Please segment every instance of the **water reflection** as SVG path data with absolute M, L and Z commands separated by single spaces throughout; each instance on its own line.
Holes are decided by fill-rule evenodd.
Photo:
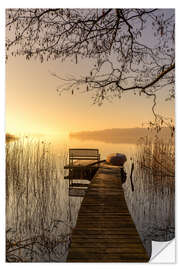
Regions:
M 128 207 L 145 247 L 150 255 L 151 253 L 151 240 L 160 241 L 167 241 L 174 238 L 174 181 L 171 181 L 167 178 L 159 179 L 150 177 L 142 171 L 137 170 L 138 166 L 135 162 L 135 170 L 133 174 L 134 192 L 132 192 L 129 178 L 132 161 L 134 162 L 137 149 L 136 144 L 120 144 L 91 141 L 81 141 L 74 139 L 67 138 L 62 140 L 55 138 L 44 138 L 40 145 L 41 151 L 37 157 L 37 145 L 33 147 L 31 144 L 26 143 L 15 151 L 13 156 L 9 157 L 8 164 L 11 168 L 9 170 L 9 175 L 6 180 L 8 193 L 7 194 L 6 210 L 7 212 L 6 218 L 7 228 L 13 239 L 16 234 L 16 238 L 24 239 L 40 235 L 45 232 L 49 238 L 45 240 L 52 245 L 53 241 L 59 241 L 57 245 L 51 251 L 48 247 L 45 253 L 45 247 L 42 252 L 36 249 L 37 254 L 33 256 L 33 261 L 65 261 L 67 256 L 69 241 L 69 236 L 72 230 L 75 225 L 82 198 L 72 197 L 68 197 L 68 181 L 64 179 L 64 166 L 67 162 L 67 152 L 68 148 L 99 148 L 102 160 L 109 154 L 113 152 L 121 152 L 126 154 L 127 160 L 125 167 L 127 174 L 127 181 L 123 186 Z M 51 141 L 51 147 L 55 154 L 55 160 L 56 168 L 43 149 L 45 140 Z M 51 168 L 46 170 L 43 178 L 38 174 L 40 170 L 45 169 L 47 165 Z M 14 146 L 18 142 L 11 142 L 12 151 Z M 14 164 L 14 172 L 11 165 Z M 21 157 L 22 153 L 26 154 Z M 28 171 L 26 166 L 28 163 Z M 18 172 L 17 168 L 21 168 Z
M 175 207 L 175 190 L 174 180 L 167 177 L 162 178 L 158 177 L 155 178 L 146 173 L 144 170 L 139 170 L 137 164 L 135 164 L 135 170 L 133 176 L 134 192 L 132 192 L 130 178 L 128 177 L 126 182 L 123 186 L 125 194 L 126 201 L 130 212 L 135 223 L 138 231 L 149 255 L 151 254 L 151 240 L 158 241 L 169 241 L 175 237 L 175 215 L 174 211 Z M 130 163 L 126 166 L 127 175 L 130 175 Z

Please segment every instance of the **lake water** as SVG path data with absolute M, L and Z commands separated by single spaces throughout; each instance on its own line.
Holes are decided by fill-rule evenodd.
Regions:
M 22 181 L 26 181 L 26 185 L 16 188 L 9 180 L 8 193 L 6 207 L 6 219 L 8 234 L 11 238 L 18 235 L 21 239 L 34 237 L 41 234 L 42 226 L 48 237 L 48 243 L 52 245 L 51 249 L 49 248 L 45 249 L 41 247 L 34 247 L 35 253 L 31 252 L 31 259 L 28 252 L 22 256 L 27 256 L 29 261 L 65 261 L 68 251 L 69 239 L 72 229 L 75 225 L 82 198 L 68 196 L 68 181 L 64 179 L 64 166 L 67 162 L 67 154 L 69 148 L 98 148 L 101 154 L 101 159 L 105 159 L 108 154 L 120 152 L 126 154 L 127 160 L 125 167 L 127 174 L 127 178 L 126 182 L 123 186 L 126 200 L 128 207 L 144 245 L 149 255 L 151 254 L 151 241 L 168 241 L 174 238 L 174 229 L 175 225 L 174 218 L 174 180 L 169 178 L 155 179 L 151 176 L 137 169 L 136 157 L 137 147 L 135 144 L 126 144 L 108 143 L 97 141 L 82 141 L 75 139 L 64 138 L 60 140 L 59 138 L 47 139 L 51 141 L 52 148 L 56 156 L 57 174 L 52 173 L 52 179 L 44 183 L 42 180 L 41 190 L 38 190 L 38 182 L 31 183 L 32 172 L 28 172 L 28 175 L 22 175 Z M 133 175 L 134 192 L 131 190 L 130 177 L 131 163 L 135 162 L 135 169 Z M 43 191 L 48 191 L 46 197 Z M 53 242 L 53 236 L 58 241 Z M 47 140 L 44 137 L 42 143 Z M 27 193 L 29 198 L 27 203 Z

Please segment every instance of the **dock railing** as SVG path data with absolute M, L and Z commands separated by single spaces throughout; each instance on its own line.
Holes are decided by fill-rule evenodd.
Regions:
M 95 170 L 99 165 L 97 162 L 97 165 L 90 167 L 86 167 L 96 161 L 99 162 L 100 158 L 99 149 L 85 148 L 70 148 L 69 151 L 69 165 L 64 167 L 66 168 L 64 169 L 69 169 L 69 175 L 64 178 L 69 180 L 69 191 L 73 191 L 71 190 L 77 187 L 80 192 L 80 188 L 87 188 L 87 184 L 78 183 L 74 183 L 74 179 L 83 180 L 90 180 L 92 175 L 94 174 Z

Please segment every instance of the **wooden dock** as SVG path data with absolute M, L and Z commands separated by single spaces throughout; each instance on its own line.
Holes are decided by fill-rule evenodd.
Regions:
M 148 256 L 129 212 L 125 201 L 124 194 L 120 177 L 120 170 L 118 167 L 109 165 L 102 165 L 99 169 L 89 185 L 88 189 L 81 205 L 79 212 L 75 229 L 73 230 L 71 244 L 66 262 L 148 262 L 150 258 Z

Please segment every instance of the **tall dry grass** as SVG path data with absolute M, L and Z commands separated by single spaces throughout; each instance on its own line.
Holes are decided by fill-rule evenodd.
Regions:
M 7 240 L 6 251 L 6 255 L 7 261 L 59 261 L 65 256 L 69 243 L 69 234 L 71 230 L 67 219 L 62 219 L 62 214 L 63 210 L 60 204 L 60 199 L 61 193 L 69 193 L 61 189 L 62 176 L 57 165 L 57 161 L 51 149 L 50 144 L 43 141 L 39 141 L 27 138 L 7 143 L 6 148 L 6 236 Z M 60 227 L 64 226 L 66 228 L 61 231 Z
M 132 161 L 134 164 L 134 170 L 132 178 L 134 187 L 134 191 L 132 191 L 129 176 L 124 186 L 124 190 L 127 204 L 142 240 L 146 248 L 149 255 L 151 255 L 151 241 L 168 241 L 174 238 L 175 234 L 175 152 L 174 137 L 170 137 L 168 141 L 163 141 L 156 136 L 154 140 L 149 137 L 144 138 L 137 146 L 137 150 L 132 156 L 131 161 L 127 167 L 127 175 L 130 175 Z
M 166 178 L 164 177 L 171 178 L 173 181 L 175 178 L 175 143 L 174 136 L 173 136 L 167 141 L 160 139 L 159 139 L 157 135 L 154 139 L 146 137 L 141 142 L 138 146 L 138 152 L 137 159 L 139 167 L 142 168 L 152 174 L 154 178 Z

